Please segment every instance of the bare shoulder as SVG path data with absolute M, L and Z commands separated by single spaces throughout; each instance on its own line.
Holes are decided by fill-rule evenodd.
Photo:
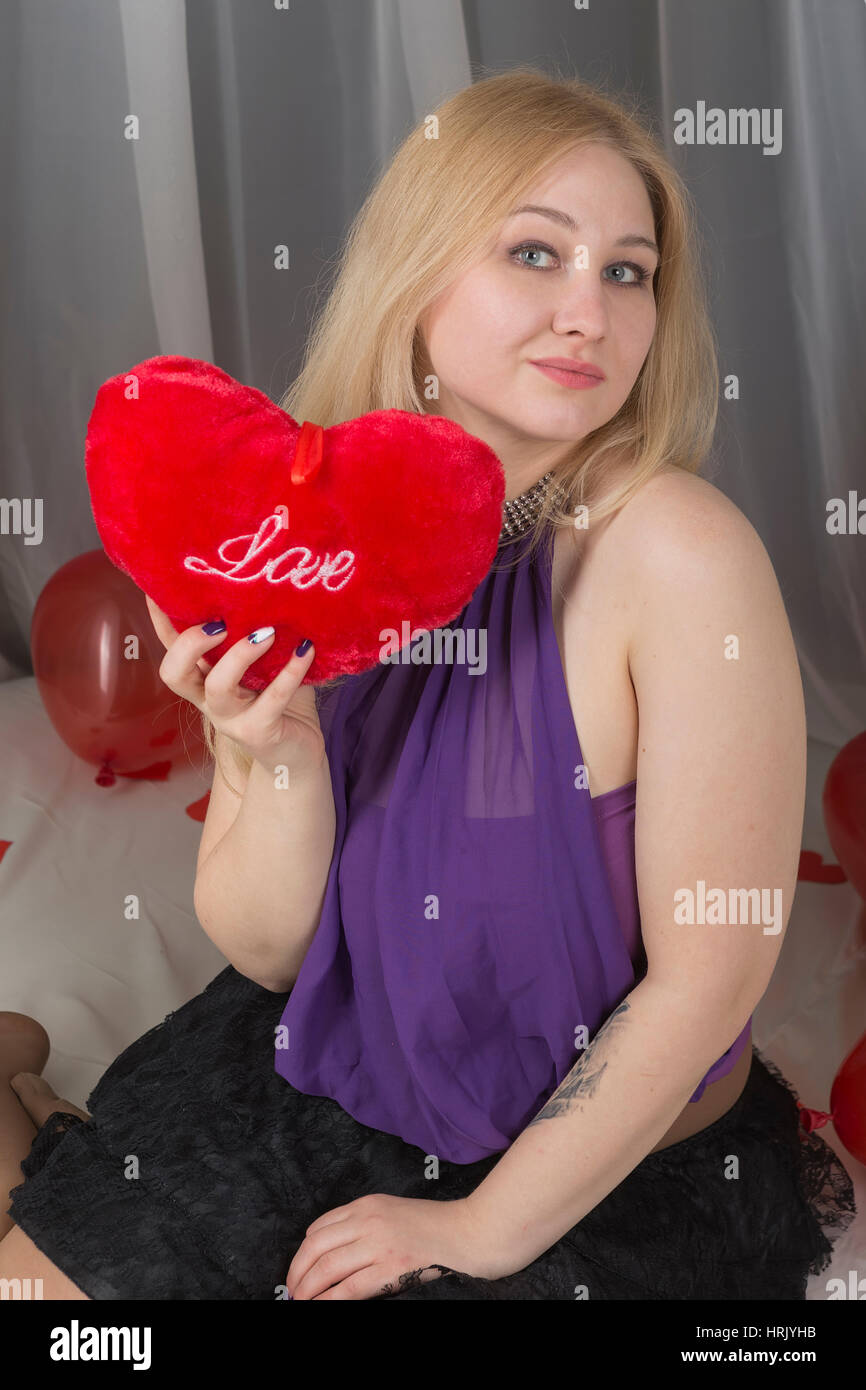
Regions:
M 733 770 L 740 758 L 739 781 L 743 786 L 760 771 L 770 787 L 774 776 L 787 778 L 783 790 L 794 808 L 799 804 L 805 752 L 805 709 L 797 651 L 777 577 L 759 534 L 738 507 L 708 481 L 688 474 L 666 474 L 650 481 L 622 511 L 623 564 L 627 569 L 624 628 L 629 673 L 640 710 L 642 728 L 648 731 L 674 722 L 685 747 L 688 726 L 696 740 L 690 758 L 696 767 L 703 747 L 716 762 L 725 759 Z
M 676 468 L 660 473 L 644 484 L 615 517 L 616 548 L 623 590 L 630 598 L 631 631 L 636 636 L 647 607 L 657 603 L 695 618 L 704 610 L 711 610 L 715 619 L 728 614 L 732 624 L 748 610 L 752 626 L 762 613 L 769 625 L 788 626 L 778 582 L 768 552 L 750 520 L 724 493 L 708 480 Z
M 563 535 L 557 576 L 561 575 L 563 592 L 570 602 L 581 592 L 589 593 L 598 605 L 604 604 L 606 624 L 629 647 L 651 604 L 692 610 L 694 617 L 713 596 L 723 606 L 738 593 L 743 604 L 749 599 L 751 611 L 762 604 L 779 619 L 785 612 L 773 566 L 762 540 L 745 514 L 714 483 L 672 465 L 653 476 L 615 513 L 587 531 Z
M 657 474 L 644 484 L 622 509 L 616 518 L 620 526 L 620 540 L 638 561 L 658 561 L 669 555 L 675 564 L 678 556 L 686 557 L 697 542 L 709 542 L 711 547 L 738 544 L 744 550 L 764 548 L 760 538 L 745 514 L 718 488 L 706 479 L 681 469 L 670 468 Z

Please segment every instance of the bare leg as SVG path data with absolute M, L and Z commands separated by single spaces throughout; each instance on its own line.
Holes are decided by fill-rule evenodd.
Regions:
M 35 1020 L 26 1015 L 0 1011 L 0 1197 L 2 1201 L 0 1212 L 0 1240 L 15 1224 L 6 1213 L 9 1190 L 24 1181 L 20 1166 L 21 1160 L 27 1156 L 37 1131 L 32 1119 L 9 1084 L 12 1077 L 22 1071 L 41 1073 L 50 1052 L 50 1041 L 44 1028 Z
M 55 1266 L 15 1224 L 7 1212 L 9 1191 L 25 1180 L 20 1165 L 29 1152 L 38 1128 L 54 1110 L 69 1110 L 87 1119 L 86 1112 L 57 1096 L 40 1075 L 50 1053 L 50 1041 L 46 1030 L 31 1016 L 0 1010 L 0 1199 L 0 1277 L 41 1279 L 44 1299 L 86 1299 L 86 1295 Z M 16 1083 L 21 1096 L 14 1091 L 9 1081 L 23 1072 L 31 1074 L 32 1080 L 22 1077 Z
M 12 1229 L 14 1222 L 7 1212 L 9 1191 L 20 1184 L 24 1177 L 20 1165 L 29 1152 L 38 1129 L 55 1110 L 70 1111 L 85 1120 L 89 1118 L 86 1111 L 58 1096 L 40 1074 L 50 1053 L 50 1042 L 47 1032 L 38 1021 L 27 1015 L 0 1010 L 0 1200 L 0 1240 Z

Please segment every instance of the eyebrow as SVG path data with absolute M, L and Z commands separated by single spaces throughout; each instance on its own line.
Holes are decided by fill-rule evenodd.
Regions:
M 530 204 L 521 206 L 508 215 L 514 218 L 522 213 L 532 213 L 546 217 L 561 224 L 569 230 L 574 232 L 578 231 L 578 224 L 569 214 L 558 209 L 541 205 Z M 629 233 L 619 238 L 614 244 L 618 246 L 625 246 L 632 245 L 645 247 L 653 252 L 661 259 L 659 247 L 656 242 L 639 234 Z

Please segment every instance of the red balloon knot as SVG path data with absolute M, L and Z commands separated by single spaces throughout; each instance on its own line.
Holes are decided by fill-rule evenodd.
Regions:
M 800 1112 L 799 1118 L 801 1127 L 807 1132 L 820 1128 L 832 1119 L 832 1114 L 807 1107 L 797 1100 L 797 1107 Z

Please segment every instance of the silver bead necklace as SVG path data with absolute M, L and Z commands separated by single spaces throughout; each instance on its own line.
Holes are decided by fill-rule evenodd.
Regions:
M 539 515 L 545 495 L 553 477 L 553 472 L 549 471 L 525 492 L 503 503 L 503 522 L 499 543 L 522 534 L 532 526 Z

